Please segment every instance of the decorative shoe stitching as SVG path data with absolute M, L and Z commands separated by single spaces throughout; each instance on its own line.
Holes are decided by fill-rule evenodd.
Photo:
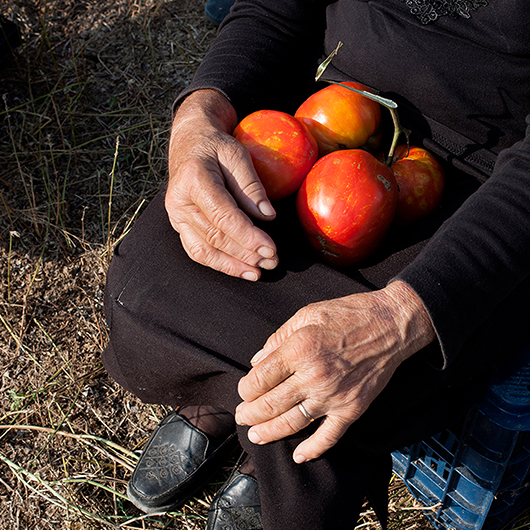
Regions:
M 179 481 L 188 476 L 189 473 L 186 470 L 183 463 L 183 454 L 178 450 L 174 444 L 164 443 L 165 444 L 156 445 L 149 448 L 141 465 L 137 470 L 146 472 L 146 479 L 156 480 L 161 486 L 163 481 L 170 479 L 174 479 Z
M 219 515 L 219 519 L 221 522 L 221 530 L 261 530 L 263 527 L 261 515 L 257 509 L 252 507 L 239 507 L 236 509 L 226 510 L 221 512 Z

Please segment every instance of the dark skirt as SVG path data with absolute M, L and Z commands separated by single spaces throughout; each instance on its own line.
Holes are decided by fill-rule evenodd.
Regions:
M 276 204 L 278 215 L 275 221 L 261 225 L 277 242 L 280 264 L 276 270 L 264 272 L 261 279 L 254 283 L 224 275 L 193 262 L 183 251 L 178 234 L 171 228 L 164 206 L 164 189 L 157 195 L 129 233 L 117 247 L 108 273 L 105 306 L 111 339 L 103 354 L 103 362 L 110 375 L 125 388 L 146 402 L 175 406 L 207 404 L 216 405 L 233 412 L 239 401 L 236 383 L 250 368 L 249 361 L 273 332 L 303 306 L 313 302 L 381 288 L 415 257 L 440 224 L 477 188 L 478 183 L 468 176 L 452 174 L 443 208 L 428 220 L 408 229 L 392 229 L 378 253 L 360 268 L 340 271 L 323 264 L 310 249 L 297 223 L 293 199 Z M 495 329 L 489 321 L 473 338 L 455 362 L 442 372 L 428 361 L 442 354 L 436 344 L 415 355 L 400 366 L 388 385 L 359 420 L 353 424 L 337 445 L 315 461 L 299 465 L 292 461 L 292 450 L 318 422 L 291 438 L 263 446 L 255 446 L 248 442 L 244 427 L 239 430 L 241 444 L 254 458 L 262 504 L 265 530 L 345 529 L 354 527 L 361 501 L 367 494 L 384 520 L 387 487 L 391 472 L 389 452 L 460 422 L 486 388 L 492 363 L 500 355 L 499 345 L 504 343 L 489 336 L 487 330 Z M 499 315 L 492 315 L 492 322 L 497 322 L 504 311 L 499 308 Z

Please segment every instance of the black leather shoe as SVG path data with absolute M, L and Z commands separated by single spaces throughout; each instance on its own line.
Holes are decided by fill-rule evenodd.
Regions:
M 133 504 L 146 513 L 162 512 L 174 509 L 185 502 L 210 479 L 213 474 L 219 469 L 228 453 L 235 445 L 237 440 L 235 432 L 222 442 L 214 444 L 204 432 L 194 426 L 176 412 L 171 412 L 160 423 L 153 432 L 138 462 L 127 487 L 127 495 Z
M 236 469 L 222 488 L 216 495 L 213 500 L 208 513 L 208 518 L 206 530 L 263 530 L 261 514 L 261 507 L 258 486 L 256 479 L 248 475 L 241 473 Z

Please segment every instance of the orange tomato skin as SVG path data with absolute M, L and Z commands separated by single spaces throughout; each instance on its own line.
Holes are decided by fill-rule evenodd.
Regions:
M 295 113 L 295 117 L 306 125 L 318 143 L 320 157 L 340 149 L 353 149 L 364 145 L 377 129 L 381 119 L 381 112 L 379 103 L 339 85 L 331 85 L 315 93 L 305 100 Z M 352 82 L 344 82 L 343 84 L 362 90 L 369 91 L 363 84 Z
M 233 132 L 233 136 L 246 147 L 250 154 L 256 171 L 265 189 L 270 200 L 278 200 L 295 193 L 318 157 L 318 147 L 315 140 L 305 126 L 291 115 L 279 111 L 269 110 L 260 110 L 249 115 L 240 122 Z
M 411 146 L 409 150 L 405 144 L 397 147 L 393 158 L 394 162 L 391 167 L 398 185 L 399 191 L 395 217 L 395 224 L 403 226 L 408 225 L 424 218 L 429 215 L 438 208 L 443 198 L 445 183 L 445 175 L 442 167 L 432 154 L 422 148 Z
M 302 184 L 297 196 L 297 210 L 299 219 L 311 245 L 330 263 L 339 267 L 357 264 L 367 257 L 379 246 L 392 222 L 397 200 L 397 186 L 392 171 L 372 155 L 362 149 L 338 151 L 324 156 L 313 167 Z

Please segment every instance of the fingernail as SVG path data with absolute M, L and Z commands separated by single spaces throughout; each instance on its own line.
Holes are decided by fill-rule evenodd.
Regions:
M 265 260 L 261 260 L 258 264 L 259 267 L 263 269 L 270 270 L 274 269 L 277 265 L 277 260 L 269 259 L 263 259 Z
M 272 258 L 275 256 L 275 252 L 273 248 L 266 246 L 262 246 L 256 251 L 264 258 Z
M 251 430 L 249 430 L 248 435 L 249 440 L 253 443 L 256 444 L 261 444 L 262 442 L 262 441 L 258 434 L 255 432 Z
M 258 363 L 263 355 L 264 351 L 265 350 L 261 349 L 254 355 L 250 361 L 250 364 L 253 366 Z M 237 414 L 237 409 L 236 412 Z
M 300 454 L 295 454 L 293 458 L 295 462 L 295 463 L 300 464 L 305 462 L 306 461 L 306 457 L 304 455 Z
M 250 361 L 251 365 L 253 366 L 258 363 L 264 360 L 273 350 L 271 348 L 265 349 L 267 348 L 263 348 L 255 354 L 253 358 Z
M 271 204 L 267 201 L 261 201 L 258 203 L 258 207 L 261 213 L 266 216 L 273 216 L 275 215 L 275 211 Z
M 245 424 L 241 418 L 241 414 L 239 409 L 237 408 L 236 407 L 235 416 L 235 420 L 237 425 L 244 426 Z
M 258 276 L 255 272 L 251 271 L 245 271 L 241 276 L 243 279 L 251 281 L 256 281 L 258 280 Z

